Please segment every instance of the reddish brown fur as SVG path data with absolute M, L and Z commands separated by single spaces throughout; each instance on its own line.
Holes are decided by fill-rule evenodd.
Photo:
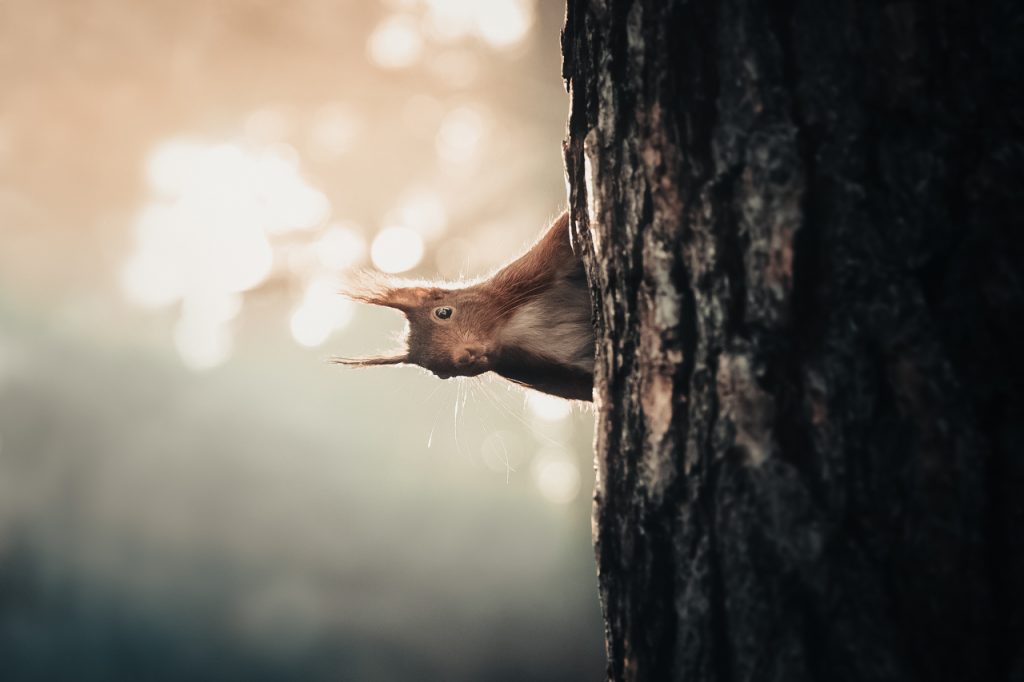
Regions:
M 410 322 L 406 350 L 391 355 L 337 360 L 352 367 L 410 363 L 425 367 L 440 377 L 474 376 L 491 370 L 515 382 L 566 398 L 591 399 L 593 331 L 589 321 L 589 299 L 582 267 L 570 244 L 568 213 L 563 213 L 527 252 L 478 284 L 459 287 L 420 285 L 385 279 L 376 273 L 364 273 L 345 292 L 351 299 L 401 310 Z M 573 348 L 544 348 L 536 339 L 544 339 L 545 325 L 559 326 L 561 333 L 550 338 L 570 340 Z M 434 313 L 441 306 L 453 308 L 451 319 L 441 321 Z M 551 306 L 574 305 L 573 311 L 551 310 Z
M 502 302 L 502 310 L 507 310 L 523 303 L 536 296 L 552 285 L 555 279 L 566 271 L 581 266 L 571 247 L 569 225 L 569 216 L 567 210 L 559 216 L 541 238 L 524 254 L 495 273 L 487 282 L 489 292 L 498 300 Z

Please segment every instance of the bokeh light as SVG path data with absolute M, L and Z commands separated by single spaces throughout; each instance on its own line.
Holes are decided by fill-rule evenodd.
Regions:
M 490 0 L 478 4 L 478 13 L 476 17 L 476 27 L 479 34 L 482 38 L 495 47 L 507 47 L 517 44 L 526 36 L 533 19 L 530 4 L 523 0 Z
M 290 330 L 295 340 L 303 346 L 314 347 L 323 344 L 333 331 L 342 329 L 349 324 L 353 316 L 353 303 L 338 295 L 340 280 L 332 277 L 321 277 L 314 280 L 308 285 L 301 303 L 295 310 L 290 319 Z
M 542 495 L 551 502 L 558 504 L 568 504 L 576 498 L 580 488 L 580 474 L 578 466 L 570 454 L 560 448 L 546 447 L 538 452 L 534 457 L 531 463 L 531 471 L 535 484 Z
M 399 273 L 407 271 L 413 268 L 421 261 L 424 254 L 424 245 L 423 240 L 419 233 L 410 228 L 402 226 L 384 228 L 378 233 L 371 246 L 371 258 L 375 266 L 382 271 L 388 273 Z
M 361 261 L 366 254 L 367 246 L 361 230 L 353 222 L 339 222 L 331 225 L 313 245 L 319 262 L 327 269 L 337 271 L 352 267 Z
M 571 413 L 571 403 L 556 397 L 534 391 L 529 391 L 526 398 L 529 411 L 534 415 L 540 419 L 547 422 L 559 422 L 563 421 L 569 417 Z
M 534 19 L 534 4 L 528 0 L 489 0 L 485 2 L 474 0 L 425 0 L 426 11 L 425 22 L 427 33 L 435 40 L 442 43 L 449 43 L 473 35 L 495 48 L 507 48 L 517 44 L 526 37 Z
M 276 235 L 317 227 L 326 219 L 331 207 L 325 195 L 308 184 L 299 173 L 294 148 L 278 143 L 264 149 L 252 149 L 229 143 L 209 144 L 185 138 L 165 140 L 154 149 L 147 160 L 147 177 L 156 196 L 141 211 L 135 225 L 136 246 L 121 271 L 121 284 L 128 298 L 141 305 L 158 308 L 180 301 L 221 300 L 228 295 L 254 289 L 270 275 L 274 260 L 271 239 Z M 206 317 L 189 314 L 195 307 L 184 306 L 175 331 L 175 343 L 185 364 L 194 369 L 207 369 L 226 361 L 232 346 L 230 333 L 221 323 L 213 324 Z M 358 258 L 358 240 L 350 234 L 347 245 L 354 258 Z M 322 238 L 334 243 L 333 256 L 337 257 L 338 233 L 329 233 Z M 266 114 L 264 127 L 273 127 L 272 115 Z
M 389 69 L 405 68 L 413 65 L 419 58 L 423 49 L 423 41 L 414 18 L 407 15 L 394 15 L 381 22 L 369 37 L 368 48 L 369 55 L 378 66 Z

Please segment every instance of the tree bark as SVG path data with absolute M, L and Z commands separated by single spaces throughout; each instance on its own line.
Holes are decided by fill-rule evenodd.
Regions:
M 740 0 L 570 0 L 563 35 L 564 74 L 572 101 L 565 155 L 574 236 L 584 255 L 595 303 L 597 339 L 595 542 L 611 679 L 710 681 L 1024 680 L 1024 369 L 1015 328 L 1024 317 L 1024 186 L 1024 6 L 1016 0 L 861 3 L 803 0 L 763 3 Z

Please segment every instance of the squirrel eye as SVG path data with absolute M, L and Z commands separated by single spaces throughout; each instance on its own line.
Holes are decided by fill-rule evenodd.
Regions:
M 454 311 L 452 307 L 447 306 L 443 306 L 435 309 L 434 314 L 438 319 L 445 320 L 449 319 L 452 315 Z

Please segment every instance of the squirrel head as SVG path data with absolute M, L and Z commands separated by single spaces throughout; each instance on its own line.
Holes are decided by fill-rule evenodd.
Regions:
M 360 283 L 349 286 L 344 293 L 351 299 L 401 311 L 408 321 L 405 349 L 385 355 L 337 360 L 340 364 L 352 366 L 415 364 L 429 370 L 442 379 L 457 376 L 476 376 L 492 369 L 496 350 L 494 340 L 500 317 L 495 315 L 497 302 L 487 294 L 486 288 L 480 285 L 456 288 L 384 280 L 374 276 L 364 274 Z

